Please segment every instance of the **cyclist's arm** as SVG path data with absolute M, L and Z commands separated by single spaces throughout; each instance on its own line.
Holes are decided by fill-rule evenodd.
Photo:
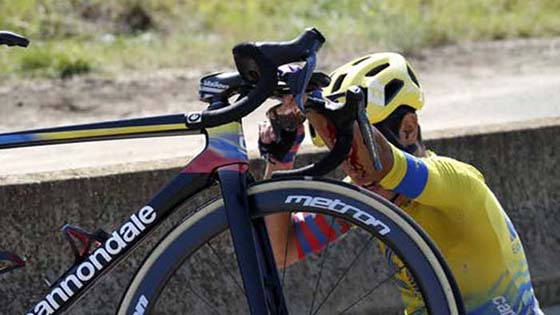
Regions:
M 314 252 L 319 252 L 330 242 L 334 241 L 351 227 L 344 222 L 320 215 L 316 215 L 303 212 L 297 212 L 292 215 L 286 214 L 278 214 L 265 217 L 265 220 L 269 234 L 270 241 L 274 251 L 277 265 L 281 267 L 287 266 L 303 258 L 308 254 Z M 304 129 L 302 125 L 298 130 L 298 137 L 296 137 L 295 144 L 291 149 L 286 158 L 281 161 L 277 159 L 267 159 L 267 163 L 265 167 L 265 178 L 269 178 L 274 171 L 283 170 L 288 170 L 293 168 L 293 159 L 302 140 Z M 270 128 L 264 127 L 260 130 L 260 137 L 261 141 L 268 142 L 272 131 Z
M 274 253 L 277 266 L 281 267 L 290 265 L 298 260 L 297 242 L 297 237 L 294 229 L 294 225 L 290 213 L 281 213 L 270 215 L 265 217 L 265 221 L 267 228 L 271 245 Z M 284 164 L 278 163 L 274 164 L 266 162 L 264 178 L 268 179 L 274 171 L 293 169 L 293 162 Z
M 277 266 L 282 267 L 288 266 L 304 258 L 307 254 L 320 252 L 328 244 L 335 241 L 350 229 L 350 225 L 344 221 L 334 219 L 333 217 L 303 212 L 296 212 L 292 214 L 285 214 L 285 213 L 266 216 L 265 219 L 272 248 L 274 252 Z M 287 169 L 291 169 L 293 166 L 282 165 L 267 163 L 265 177 L 269 177 L 273 171 Z
M 283 213 L 266 216 L 265 220 L 270 240 L 275 256 L 276 263 L 278 267 L 288 266 L 299 260 L 303 259 L 306 255 L 315 252 L 320 252 L 327 244 L 336 240 L 350 229 L 350 225 L 344 221 L 336 220 L 332 217 L 327 217 L 320 214 L 314 214 L 302 212 L 296 212 L 292 214 Z M 273 171 L 293 169 L 293 162 L 288 164 L 270 163 L 266 164 L 264 177 L 269 178 Z
M 374 137 L 377 147 L 378 155 L 383 166 L 381 170 L 374 169 L 374 163 L 371 159 L 357 123 L 354 123 L 354 138 L 351 150 L 347 158 L 342 165 L 345 172 L 351 178 L 353 183 L 359 186 L 368 186 L 376 183 L 386 176 L 393 166 L 393 152 L 389 143 L 381 133 L 373 127 Z M 319 113 L 309 112 L 306 115 L 316 132 L 322 139 L 329 149 L 333 148 L 336 137 L 336 129 L 329 120 Z
M 306 213 L 294 213 L 294 215 L 280 214 L 266 217 L 266 222 L 277 265 L 281 267 L 289 265 L 304 258 L 307 254 L 320 251 L 329 243 L 334 241 L 351 228 L 348 224 L 322 215 L 314 215 Z M 392 152 L 388 143 L 382 135 L 376 131 L 376 138 L 383 167 L 383 171 L 376 171 L 370 159 L 356 123 L 354 133 L 355 137 L 354 144 L 348 159 L 344 164 L 345 172 L 351 177 L 353 182 L 358 185 L 378 182 L 392 168 Z M 325 117 L 317 113 L 308 112 L 306 116 L 321 138 L 322 137 L 329 148 L 333 147 L 336 136 L 335 129 Z M 269 177 L 272 172 L 276 170 L 293 168 L 293 164 L 267 163 L 265 177 Z
M 450 158 L 436 156 L 432 154 L 425 158 L 418 158 L 391 146 L 395 163 L 387 175 L 379 182 L 382 187 L 404 195 L 409 198 L 433 207 L 451 209 L 471 201 L 478 196 L 479 188 L 484 185 L 484 177 L 472 166 Z
M 349 157 L 343 164 L 344 171 L 349 175 L 354 184 L 367 187 L 372 184 L 378 183 L 383 188 L 403 195 L 410 199 L 416 200 L 421 203 L 439 208 L 453 208 L 471 200 L 476 196 L 480 196 L 480 187 L 484 186 L 484 180 L 481 174 L 472 166 L 449 158 L 437 157 L 418 158 L 402 151 L 390 144 L 379 131 L 374 128 L 375 138 L 379 155 L 383 169 L 379 171 L 375 170 L 356 123 L 354 130 L 354 141 Z M 334 129 L 326 118 L 319 114 L 308 112 L 307 117 L 316 131 L 328 147 L 332 148 L 335 137 Z
M 336 240 L 350 229 L 350 225 L 344 221 L 336 220 L 332 217 L 326 217 L 320 214 L 314 214 L 302 212 L 295 212 L 291 214 L 284 213 L 271 215 L 265 217 L 265 221 L 267 228 L 271 245 L 274 253 L 277 266 L 282 267 L 288 266 L 303 258 L 308 254 L 315 252 L 320 252 L 327 244 Z M 275 163 L 277 164 L 266 163 L 264 178 L 269 178 L 274 171 L 283 170 L 288 170 L 293 168 L 293 162 L 285 164 Z

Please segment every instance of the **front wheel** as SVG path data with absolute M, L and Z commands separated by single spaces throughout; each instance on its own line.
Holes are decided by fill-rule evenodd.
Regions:
M 460 293 L 446 264 L 438 250 L 422 230 L 404 212 L 381 197 L 351 185 L 325 180 L 281 180 L 257 183 L 248 189 L 252 219 L 282 212 L 296 213 L 310 223 L 295 230 L 305 241 L 298 246 L 317 248 L 319 243 L 324 242 L 323 250 L 308 255 L 305 260 L 279 270 L 288 309 L 291 314 L 403 314 L 404 309 L 409 314 L 431 314 L 435 315 L 464 314 Z M 185 219 L 164 238 L 141 265 L 123 297 L 118 314 L 245 314 L 249 313 L 229 234 L 223 201 L 219 199 L 208 204 Z

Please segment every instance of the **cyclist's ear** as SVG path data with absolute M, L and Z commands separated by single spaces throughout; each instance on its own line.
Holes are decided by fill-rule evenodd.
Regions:
M 405 146 L 410 146 L 417 143 L 420 140 L 419 135 L 420 130 L 419 128 L 418 119 L 416 113 L 407 113 L 402 119 L 399 129 L 399 141 Z

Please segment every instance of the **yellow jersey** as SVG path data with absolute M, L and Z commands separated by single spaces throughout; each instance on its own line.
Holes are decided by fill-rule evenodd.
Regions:
M 522 315 L 543 314 L 534 295 L 527 263 L 521 242 L 509 218 L 492 192 L 487 186 L 481 173 L 471 165 L 428 152 L 427 157 L 418 158 L 391 146 L 394 158 L 392 169 L 379 183 L 382 188 L 407 196 L 408 201 L 401 206 L 426 232 L 437 245 L 451 269 L 461 291 L 467 314 L 472 315 Z M 296 233 L 298 255 L 300 259 L 313 252 L 319 252 L 329 243 L 334 241 L 351 229 L 349 224 L 338 219 L 330 223 L 321 214 L 297 213 L 292 216 Z M 395 276 L 408 315 L 422 315 L 427 313 L 421 295 L 412 277 L 399 258 L 379 241 L 379 248 L 391 266 L 391 270 L 401 270 Z
M 542 314 L 533 291 L 527 262 L 521 242 L 509 218 L 492 192 L 487 186 L 481 173 L 471 165 L 449 158 L 438 156 L 430 151 L 426 158 L 418 158 L 392 147 L 394 159 L 393 167 L 380 183 L 381 187 L 405 195 L 410 200 L 401 206 L 427 233 L 437 245 L 451 269 L 462 294 L 467 314 L 472 315 L 519 315 Z M 404 303 L 407 305 L 407 314 L 424 314 L 415 284 L 404 271 L 397 275 Z M 403 265 L 398 258 L 382 248 L 389 261 L 398 266 Z

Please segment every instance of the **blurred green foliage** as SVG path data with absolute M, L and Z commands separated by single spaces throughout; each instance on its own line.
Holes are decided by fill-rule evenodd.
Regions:
M 237 42 L 247 40 L 277 40 L 290 39 L 307 26 L 316 26 L 326 35 L 328 43 L 323 54 L 356 55 L 382 49 L 413 53 L 421 48 L 468 40 L 486 40 L 518 37 L 551 36 L 560 34 L 560 0 L 315 0 L 270 1 L 261 0 L 59 0 L 0 0 L 0 29 L 10 29 L 26 35 L 33 41 L 29 50 L 0 49 L 0 77 L 20 75 L 66 77 L 91 71 L 116 72 L 128 69 L 152 69 L 160 67 L 189 66 L 231 63 L 230 48 Z
M 93 67 L 93 60 L 83 48 L 82 46 L 71 41 L 67 43 L 63 40 L 57 43 L 51 42 L 39 45 L 21 56 L 19 60 L 19 70 L 28 73 L 33 73 L 45 75 L 51 77 L 69 78 L 73 76 L 90 72 Z

